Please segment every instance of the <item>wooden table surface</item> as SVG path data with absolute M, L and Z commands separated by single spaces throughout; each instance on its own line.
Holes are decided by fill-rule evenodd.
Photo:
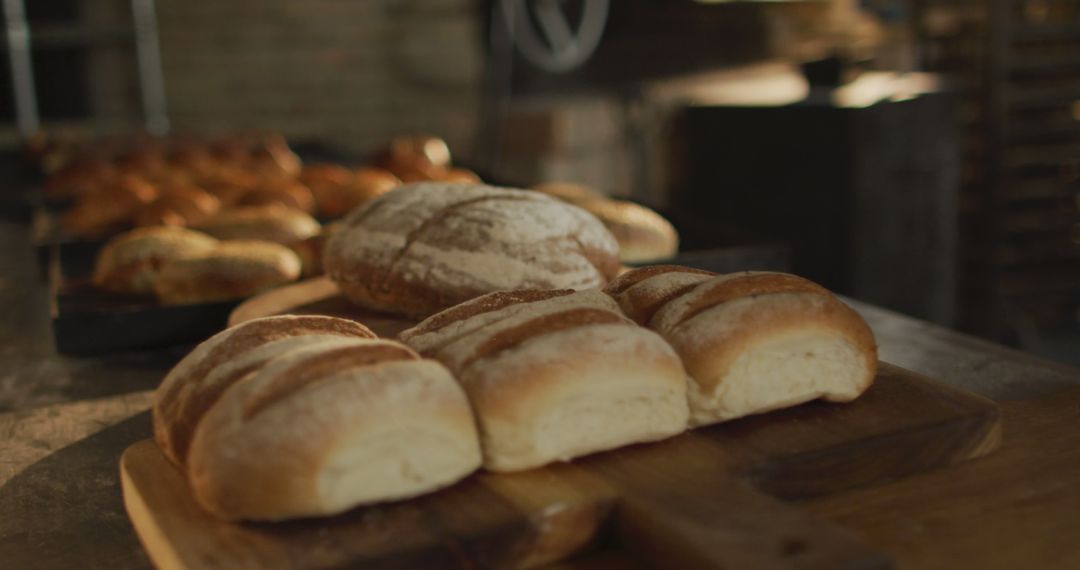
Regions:
M 804 508 L 842 524 L 891 554 L 899 568 L 1079 568 L 1080 560 L 1080 371 L 858 302 L 852 302 L 876 331 L 882 359 L 1000 401 L 1004 419 L 1004 443 L 999 451 L 983 459 L 858 490 L 803 502 Z M 76 359 L 57 355 L 52 345 L 45 288 L 35 267 L 25 225 L 0 221 L 0 562 L 3 568 L 137 568 L 150 567 L 122 508 L 117 462 L 125 447 L 151 435 L 148 410 L 150 391 L 187 348 Z M 635 568 L 635 561 L 617 552 L 606 552 L 558 566 L 565 569 Z

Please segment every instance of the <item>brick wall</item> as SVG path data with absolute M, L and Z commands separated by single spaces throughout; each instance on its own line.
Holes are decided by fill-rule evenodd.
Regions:
M 274 128 L 295 139 L 319 139 L 355 152 L 363 152 L 401 132 L 428 131 L 445 137 L 459 156 L 470 153 L 476 128 L 482 62 L 480 25 L 474 0 L 158 0 L 158 18 L 169 111 L 174 131 L 207 131 L 243 128 Z

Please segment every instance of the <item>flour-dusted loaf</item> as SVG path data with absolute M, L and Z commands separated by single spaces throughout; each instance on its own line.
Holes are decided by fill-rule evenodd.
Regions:
M 686 373 L 674 350 L 658 335 L 633 323 L 622 314 L 614 300 L 597 290 L 551 290 L 491 293 L 439 313 L 401 334 L 400 338 L 426 356 L 434 357 L 448 366 L 467 392 L 480 428 L 485 468 L 495 471 L 516 471 L 634 443 L 662 439 L 685 430 L 687 424 Z
M 199 345 L 172 370 L 156 392 L 153 409 L 155 438 L 164 453 L 185 472 L 196 501 L 215 515 L 230 520 L 270 520 L 336 514 L 355 506 L 418 495 L 453 483 L 478 468 L 481 456 L 473 418 L 464 393 L 443 365 L 423 359 L 403 344 L 375 338 L 371 331 L 353 321 L 319 316 L 283 316 L 257 319 L 232 327 Z
M 494 291 L 532 289 L 583 289 L 603 286 L 619 269 L 617 242 L 597 219 L 581 209 L 535 192 L 471 184 L 428 182 L 404 185 L 353 211 L 329 240 L 324 255 L 324 268 L 350 300 L 364 307 L 420 318 L 467 300 Z
M 117 293 L 152 294 L 157 277 L 162 267 L 172 260 L 195 257 L 206 254 L 218 245 L 218 240 L 202 233 L 178 227 L 166 227 L 160 226 L 136 229 L 117 236 L 107 242 L 98 254 L 93 275 L 93 282 L 98 288 Z
M 860 316 L 823 287 L 800 277 L 784 273 L 750 272 L 721 275 L 675 266 L 656 266 L 628 272 L 609 284 L 606 290 L 634 320 L 658 332 L 678 351 L 692 380 L 688 391 L 692 425 L 703 425 L 786 407 L 819 398 L 834 402 L 852 401 L 870 386 L 876 373 L 877 357 L 874 335 Z
M 163 265 L 154 282 L 154 291 L 161 302 L 167 304 L 186 304 L 239 299 L 297 280 L 302 275 L 302 261 L 294 251 L 278 243 L 254 240 L 229 240 L 219 242 L 211 249 L 199 255 L 175 259 Z

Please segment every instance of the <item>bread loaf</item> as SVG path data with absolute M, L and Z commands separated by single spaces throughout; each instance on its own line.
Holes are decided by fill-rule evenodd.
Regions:
M 147 227 L 133 230 L 117 236 L 106 243 L 98 254 L 92 280 L 97 287 L 111 292 L 137 294 L 152 294 L 158 274 L 163 266 L 173 260 L 200 256 L 205 254 L 217 246 L 218 240 L 198 232 L 177 227 Z
M 635 325 L 621 313 L 615 302 L 598 290 L 505 291 L 488 294 L 439 313 L 400 334 L 401 341 L 447 365 L 467 392 L 480 428 L 485 468 L 496 471 L 518 471 L 634 443 L 661 439 L 683 431 L 687 425 L 686 374 L 674 350 L 653 332 Z
M 301 261 L 295 252 L 277 243 L 251 240 L 231 240 L 220 242 L 212 249 L 200 255 L 176 259 L 164 265 L 154 283 L 154 290 L 161 302 L 168 304 L 186 304 L 228 300 L 244 298 L 273 287 L 294 281 L 300 277 L 302 270 Z
M 673 257 L 678 253 L 679 235 L 670 222 L 653 210 L 633 202 L 611 199 L 583 184 L 551 182 L 537 185 L 533 189 L 580 207 L 593 214 L 608 228 L 619 243 L 621 262 L 634 264 L 653 262 Z
M 224 519 L 278 520 L 287 518 L 336 514 L 358 505 L 413 496 L 453 483 L 477 468 L 481 457 L 471 412 L 460 388 L 442 365 L 423 359 L 402 344 L 376 339 L 363 325 L 340 319 L 312 315 L 259 318 L 231 328 L 201 344 L 172 370 L 156 392 L 153 410 L 155 438 L 166 455 L 186 473 L 195 498 L 204 508 Z
M 314 218 L 302 211 L 284 207 L 279 204 L 249 207 L 224 210 L 215 216 L 197 225 L 196 229 L 223 240 L 261 240 L 290 245 L 318 234 L 322 228 Z
M 534 192 L 468 184 L 418 183 L 400 187 L 354 211 L 328 241 L 323 266 L 349 299 L 364 307 L 420 318 L 485 293 L 502 290 L 567 288 L 580 289 L 602 286 L 618 272 L 617 244 L 606 228 L 585 211 Z
M 753 272 L 720 275 L 672 266 L 659 266 L 630 271 L 609 284 L 606 290 L 634 320 L 660 333 L 678 352 L 692 380 L 689 389 L 691 425 L 702 425 L 785 407 L 820 398 L 837 403 L 853 400 L 869 387 L 876 373 L 877 357 L 873 334 L 858 314 L 821 286 L 796 276 L 781 273 Z

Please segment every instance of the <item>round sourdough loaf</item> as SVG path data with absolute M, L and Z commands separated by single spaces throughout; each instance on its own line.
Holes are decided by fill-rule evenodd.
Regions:
M 425 182 L 405 185 L 378 198 L 350 214 L 326 245 L 324 269 L 340 286 L 347 297 L 363 307 L 415 317 L 425 317 L 440 310 L 490 292 L 507 290 L 580 289 L 601 287 L 619 272 L 618 245 L 609 231 L 590 213 L 536 192 L 464 183 Z

